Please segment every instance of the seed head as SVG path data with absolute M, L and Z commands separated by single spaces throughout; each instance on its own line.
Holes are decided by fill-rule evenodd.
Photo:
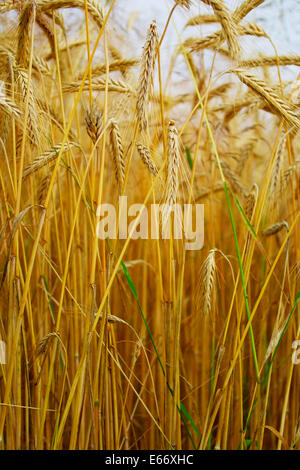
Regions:
M 100 135 L 100 131 L 102 127 L 102 115 L 98 110 L 94 109 L 93 109 L 89 112 L 88 110 L 87 112 L 85 120 L 86 122 L 86 126 L 87 132 L 93 143 L 95 144 Z
M 180 6 L 184 8 L 189 9 L 191 5 L 191 0 L 175 0 L 175 3 Z

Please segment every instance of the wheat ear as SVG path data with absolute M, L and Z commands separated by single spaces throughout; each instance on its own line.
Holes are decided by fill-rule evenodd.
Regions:
M 122 189 L 125 178 L 125 168 L 124 153 L 121 136 L 119 126 L 116 120 L 112 118 L 111 120 L 110 131 L 111 150 L 112 152 L 115 165 L 115 173 L 117 182 Z
M 111 72 L 115 71 L 119 71 L 123 74 L 125 73 L 128 68 L 137 65 L 138 61 L 139 60 L 133 59 L 121 59 L 114 61 L 109 64 L 109 71 Z M 97 77 L 98 76 L 106 73 L 106 64 L 102 64 L 95 67 L 91 70 L 91 73 L 93 77 Z M 81 74 L 77 77 L 76 82 L 81 82 L 83 78 L 84 74 Z
M 221 163 L 223 172 L 231 187 L 234 192 L 243 198 L 247 198 L 247 192 L 245 188 L 237 174 L 232 170 L 226 162 L 222 161 Z
M 61 144 L 55 146 L 32 161 L 32 163 L 25 168 L 23 172 L 23 179 L 27 178 L 30 175 L 47 165 L 56 159 L 61 149 Z M 65 144 L 63 148 L 63 152 L 66 152 L 72 144 Z
M 61 8 L 76 8 L 85 9 L 85 0 L 37 0 L 37 5 L 41 10 L 46 12 Z M 104 12 L 103 8 L 99 2 L 94 0 L 87 0 L 87 6 L 88 12 L 92 18 L 99 28 L 101 28 L 103 24 L 104 20 Z
M 261 97 L 282 117 L 289 123 L 294 126 L 300 129 L 300 122 L 296 114 L 293 110 L 290 104 L 285 100 L 279 96 L 277 94 L 274 89 L 267 85 L 264 81 L 253 75 L 243 69 L 238 68 L 233 70 L 240 80 L 252 90 Z
M 109 92 L 126 93 L 130 93 L 133 91 L 131 87 L 123 81 L 119 80 L 109 79 L 107 87 Z M 76 80 L 78 81 L 71 82 L 67 84 L 64 84 L 62 88 L 64 93 L 77 93 L 81 86 L 83 80 Z M 93 91 L 105 91 L 106 87 L 106 79 L 94 78 L 92 81 L 92 87 Z M 88 91 L 90 86 L 89 82 L 87 79 L 83 87 L 83 91 Z
M 265 0 L 244 0 L 244 2 L 240 5 L 237 8 L 234 12 L 232 16 L 233 20 L 237 23 L 238 23 L 253 10 L 263 3 L 264 3 Z
M 278 233 L 284 228 L 286 228 L 287 232 L 289 232 L 289 226 L 287 222 L 286 221 L 282 221 L 284 222 L 281 222 L 274 224 L 266 229 L 262 232 L 263 236 L 268 237 L 274 235 Z
M 257 184 L 254 184 L 251 190 L 247 196 L 246 198 L 245 207 L 245 214 L 248 220 L 251 222 L 252 220 L 256 205 L 258 196 L 258 188 Z
M 37 192 L 38 202 L 41 206 L 44 203 L 49 186 L 51 178 L 51 174 L 49 173 L 43 177 L 40 182 L 38 188 Z
M 176 4 L 184 8 L 189 9 L 191 5 L 191 0 L 174 0 Z
M 18 28 L 18 43 L 17 47 L 16 60 L 20 67 L 26 67 L 28 58 L 29 46 L 30 23 L 32 19 L 32 15 L 34 6 L 32 1 L 27 1 L 23 7 L 20 14 Z
M 204 274 L 201 287 L 201 295 L 200 302 L 201 308 L 201 312 L 205 317 L 211 311 L 212 297 L 213 289 L 215 281 L 216 265 L 215 258 L 215 254 L 216 250 L 210 250 L 209 254 L 205 262 L 204 267 Z
M 156 21 L 153 21 L 149 27 L 147 36 L 143 51 L 140 73 L 138 84 L 137 99 L 137 114 L 139 125 L 141 130 L 145 130 L 147 127 L 147 107 L 152 83 L 154 70 L 155 59 L 157 50 L 158 42 L 158 37 L 157 30 Z
M 15 68 L 15 72 L 23 101 L 25 103 L 27 93 L 29 93 L 28 110 L 28 125 L 27 127 L 28 131 L 28 135 L 33 145 L 38 145 L 39 140 L 38 121 L 38 117 L 36 109 L 36 103 L 32 83 L 28 91 L 28 74 L 26 70 L 18 68 Z
M 39 10 L 38 9 L 36 16 L 36 21 L 39 26 L 46 35 L 49 41 L 50 46 L 52 51 L 54 55 L 55 53 L 54 38 L 53 27 L 47 14 L 44 13 Z
M 239 66 L 245 68 L 257 67 L 272 66 L 283 65 L 281 66 L 294 65 L 300 66 L 300 55 L 290 54 L 291 55 L 271 56 L 264 56 L 253 59 L 244 60 L 239 62 Z
M 150 172 L 155 178 L 156 174 L 157 176 L 158 170 L 151 156 L 150 150 L 145 146 L 139 143 L 136 146 L 142 161 L 146 166 Z
M 218 46 L 218 47 L 222 44 L 224 36 L 223 35 L 223 30 L 220 30 L 203 39 L 197 39 L 199 40 L 193 38 L 189 39 L 184 43 L 187 47 L 191 47 L 191 51 L 197 51 L 209 47 Z M 232 21 L 237 24 L 251 11 L 264 2 L 266 0 L 246 0 L 232 13 Z M 243 26 L 239 26 L 238 30 L 240 35 L 245 34 L 250 34 L 244 31 Z
M 229 9 L 224 5 L 223 1 L 219 0 L 201 0 L 206 4 L 212 7 L 216 16 L 220 22 L 222 27 L 223 33 L 229 48 L 230 53 L 232 58 L 236 58 L 240 55 L 241 49 L 240 45 L 238 41 L 238 37 L 239 35 L 236 23 L 232 19 Z
M 2 90 L 0 90 L 0 109 L 4 112 L 6 116 L 12 116 L 19 120 L 21 113 L 21 111 L 20 110 L 14 101 L 4 94 Z
M 185 40 L 184 45 L 188 48 L 193 52 L 197 52 L 204 49 L 208 48 L 212 48 L 217 49 L 217 51 L 224 55 L 228 55 L 229 54 L 227 50 L 221 47 L 223 41 L 223 37 L 220 33 L 220 30 L 203 38 L 189 38 Z M 261 37 L 266 36 L 265 31 L 261 27 L 254 23 L 249 23 L 245 25 L 237 25 L 237 31 L 239 36 L 250 35 Z
M 100 135 L 101 129 L 103 124 L 102 119 L 102 115 L 97 109 L 93 108 L 89 113 L 89 111 L 87 112 L 85 120 L 86 124 L 86 129 L 89 136 L 94 144 L 96 143 Z
M 5 13 L 18 8 L 19 6 L 16 2 L 15 0 L 6 0 L 4 3 L 3 1 L 1 5 L 0 3 L 0 13 Z
M 283 163 L 284 151 L 285 150 L 286 138 L 283 136 L 279 142 L 277 148 L 273 170 L 271 179 L 270 184 L 269 192 L 271 205 L 275 203 L 278 190 L 280 186 L 280 181 L 281 171 Z
M 196 26 L 204 24 L 215 23 L 219 21 L 217 17 L 215 15 L 203 14 L 202 15 L 198 15 L 192 18 L 186 23 L 185 27 L 192 26 Z
M 173 120 L 170 120 L 168 124 L 167 142 L 168 164 L 167 176 L 166 193 L 166 199 L 165 208 L 163 212 L 163 224 L 165 224 L 168 220 L 173 207 L 176 202 L 177 195 L 179 186 L 179 172 L 180 156 L 178 138 L 178 133 Z

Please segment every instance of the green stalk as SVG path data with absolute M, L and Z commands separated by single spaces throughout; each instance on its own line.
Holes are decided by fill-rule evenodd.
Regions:
M 153 337 L 148 323 L 139 300 L 137 292 L 135 286 L 126 266 L 122 259 L 121 264 L 122 270 L 131 291 L 137 303 L 140 312 L 148 333 L 151 342 L 153 347 L 160 366 L 162 373 L 166 379 L 166 372 L 164 367 Z M 197 447 L 190 432 L 188 428 L 187 421 L 189 422 L 199 438 L 201 437 L 200 433 L 192 418 L 180 400 L 180 405 L 177 405 L 177 409 L 179 413 L 184 426 L 193 446 L 196 451 Z M 166 382 L 167 387 L 172 396 L 174 396 L 174 392 L 167 380 Z M 112 249 L 109 239 L 106 239 L 109 245 L 110 249 Z
M 234 237 L 237 254 L 242 285 L 244 297 L 247 316 L 249 321 L 251 316 L 245 279 L 244 277 L 244 273 L 240 251 L 238 241 L 237 234 L 232 212 L 231 206 L 228 189 L 227 185 L 224 179 L 224 189 L 228 208 L 232 226 Z M 254 362 L 257 382 L 259 383 L 260 379 L 260 375 L 255 344 L 254 335 L 252 326 L 251 324 L 249 329 L 250 333 L 250 337 Z

